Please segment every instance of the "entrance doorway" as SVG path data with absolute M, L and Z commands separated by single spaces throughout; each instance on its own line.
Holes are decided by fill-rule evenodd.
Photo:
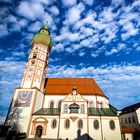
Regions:
M 38 127 L 37 125 L 36 132 L 36 136 L 37 138 L 41 138 L 42 134 L 43 127 L 39 125 Z

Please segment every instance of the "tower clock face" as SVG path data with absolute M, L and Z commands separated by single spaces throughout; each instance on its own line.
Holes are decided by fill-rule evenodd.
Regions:
M 19 91 L 17 97 L 15 104 L 15 107 L 29 107 L 31 102 L 32 96 L 33 91 Z

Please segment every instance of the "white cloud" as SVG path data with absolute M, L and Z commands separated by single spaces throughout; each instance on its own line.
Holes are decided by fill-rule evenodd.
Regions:
M 80 33 L 69 33 L 71 34 L 68 33 L 67 39 L 68 37 L 70 41 L 78 41 L 80 37 L 79 34 Z
M 34 34 L 32 33 L 28 33 L 25 37 L 27 42 L 28 39 L 31 43 L 32 38 L 33 40 Z
M 93 52 L 91 52 L 91 57 L 97 58 L 96 57 L 99 55 L 97 53 Z
M 17 9 L 17 13 L 22 16 L 30 20 L 32 20 L 41 19 L 41 18 L 44 13 L 44 8 L 41 4 L 37 3 L 32 3 L 34 2 L 30 3 L 32 2 L 22 1 L 18 7 Z
M 2 88 L 3 90 L 6 88 L 3 88 L 7 85 L 5 84 L 9 84 L 9 85 L 8 89 L 10 90 L 14 88 L 19 85 L 19 83 L 21 80 L 21 76 L 22 76 L 25 65 L 25 62 L 22 62 L 18 61 L 20 62 L 14 61 L 0 61 L 0 64 L 4 66 L 3 73 L 4 73 L 6 74 L 2 75 L 0 83 L 2 86 L 1 90 Z M 18 85 L 15 85 L 16 84 Z
M 85 46 L 89 46 L 90 42 L 89 39 L 84 39 L 86 40 L 82 40 L 80 43 L 80 45 Z
M 125 4 L 125 0 L 112 0 L 112 3 L 111 3 L 113 7 L 118 7 L 116 6 L 124 5 Z
M 50 66 L 47 73 L 47 77 L 90 77 L 94 78 L 103 90 L 108 97 L 110 98 L 110 102 L 115 106 L 121 108 L 125 106 L 126 105 L 132 104 L 138 101 L 138 97 L 140 99 L 139 93 L 140 73 L 140 66 L 135 66 L 128 64 L 127 65 L 123 64 L 124 65 L 120 65 L 108 66 L 106 65 L 96 68 L 89 66 L 91 67 L 83 67 L 80 69 L 76 69 L 76 66 L 65 66 L 67 65 L 61 66 Z M 121 99 L 122 98 L 124 98 L 124 102 L 122 104 Z M 135 99 L 134 97 L 136 96 L 137 98 Z
M 127 22 L 129 23 L 125 24 L 125 26 L 123 26 L 123 28 L 124 30 L 130 32 L 128 31 L 134 30 L 134 27 L 132 23 L 131 22 Z
M 52 48 L 52 51 L 60 52 L 64 51 L 64 47 L 62 43 L 60 43 L 56 45 Z
M 34 32 L 37 33 L 38 32 L 41 26 L 41 23 L 38 21 L 34 22 L 36 23 L 32 23 L 29 27 L 28 25 L 28 29 L 30 32 Z
M 16 16 L 10 15 L 6 18 L 7 22 L 13 23 L 17 23 L 17 19 Z
M 139 46 L 135 49 L 138 51 L 140 51 L 140 46 Z
M 78 41 L 80 38 L 80 34 L 78 33 L 72 33 L 71 30 L 70 32 L 68 28 L 64 27 L 61 29 L 61 34 L 60 35 L 55 37 L 54 40 L 58 42 L 64 40 L 71 42 Z
M 76 5 L 77 1 L 78 0 L 61 0 L 63 4 L 65 7 L 69 7 L 75 5 Z
M 15 52 L 12 52 L 13 57 L 17 56 L 15 57 L 21 57 L 25 56 L 25 53 L 23 52 L 13 51 Z
M 119 43 L 117 48 L 118 50 L 122 50 L 126 49 L 126 44 L 120 43 Z
M 80 45 L 88 48 L 95 48 L 95 42 L 96 44 L 99 40 L 99 35 L 97 33 L 96 35 L 89 37 L 86 39 L 80 41 Z
M 50 0 L 52 1 L 48 0 L 30 0 L 34 3 L 37 3 L 47 5 L 45 6 L 53 4 L 56 0 Z
M 21 27 L 25 27 L 28 26 L 28 20 L 24 19 L 22 19 L 18 21 L 18 22 Z
M 129 51 L 126 46 L 125 44 L 121 43 L 119 44 L 117 44 L 119 45 L 115 47 L 117 48 L 112 48 L 109 52 L 109 50 L 105 52 L 105 55 L 110 56 L 108 55 L 112 55 L 118 53 L 123 50 L 125 50 L 125 53 L 129 53 Z
M 138 29 L 135 29 L 131 30 L 125 33 L 121 34 L 122 40 L 125 40 L 132 36 L 134 36 L 138 33 Z
M 94 2 L 94 0 L 84 0 L 84 3 L 90 6 L 92 6 L 92 5 Z
M 89 36 L 93 35 L 94 31 L 92 28 L 88 28 L 83 26 L 83 27 L 80 28 L 81 35 L 82 34 L 84 34 L 84 36 Z
M 73 7 L 69 9 L 66 15 L 66 21 L 64 21 L 65 26 L 67 24 L 73 24 L 78 21 L 81 17 L 81 13 L 85 8 L 83 4 L 84 3 L 80 3 L 76 6 L 73 6 Z
M 21 30 L 21 26 L 18 24 L 20 23 L 16 24 L 11 24 L 11 28 L 8 30 L 11 32 L 19 32 Z
M 0 25 L 0 32 L 1 30 L 0 37 L 8 36 L 7 35 L 9 34 L 8 29 L 6 24 L 2 24 L 4 25 Z
M 118 50 L 114 48 L 109 52 L 108 51 L 104 54 L 107 55 L 111 55 L 115 53 L 118 53 Z
M 105 9 L 100 13 L 99 18 L 100 16 L 100 21 L 105 22 L 109 22 L 115 19 L 113 18 L 116 16 L 115 13 L 112 12 L 113 9 L 110 7 L 107 8 L 103 8 Z
M 65 51 L 69 53 L 70 53 L 74 52 L 82 47 L 81 45 L 77 44 L 73 44 L 73 45 L 67 48 L 65 48 Z
M 58 7 L 54 6 L 51 6 L 53 7 L 49 7 L 51 8 L 49 9 L 51 13 L 52 14 L 56 16 L 59 15 L 59 11 Z
M 79 56 L 82 57 L 85 55 L 85 52 L 81 51 L 80 53 L 79 51 Z

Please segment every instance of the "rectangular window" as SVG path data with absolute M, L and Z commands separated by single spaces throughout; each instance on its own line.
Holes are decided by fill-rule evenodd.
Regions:
M 132 116 L 132 122 L 135 123 L 136 121 L 135 122 L 135 118 L 136 117 Z
M 127 119 L 126 117 L 125 122 L 127 125 Z
M 129 124 L 131 124 L 131 118 L 129 116 L 128 119 Z

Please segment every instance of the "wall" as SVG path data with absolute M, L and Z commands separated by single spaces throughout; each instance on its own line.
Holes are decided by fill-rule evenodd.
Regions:
M 102 123 L 103 135 L 103 139 L 108 140 L 121 140 L 121 134 L 119 121 L 118 117 L 113 117 L 107 116 L 109 117 L 103 116 L 101 118 Z M 110 127 L 110 122 L 112 119 L 115 123 L 115 129 L 112 130 Z
M 138 109 L 138 112 L 132 112 L 125 114 L 121 114 L 119 118 L 120 118 L 120 122 L 123 127 L 130 127 L 140 129 L 139 123 L 139 119 L 140 115 L 139 116 L 137 115 L 140 114 L 139 112 L 138 114 L 139 111 Z M 136 118 L 135 119 L 135 121 L 134 123 L 132 117 Z M 131 124 L 128 119 L 129 117 L 131 120 Z M 127 122 L 126 124 L 126 120 L 127 118 Z
M 35 112 L 42 108 L 43 98 L 44 98 L 44 94 L 43 94 L 39 91 L 37 91 L 36 98 L 36 100 L 34 110 L 33 112 Z

